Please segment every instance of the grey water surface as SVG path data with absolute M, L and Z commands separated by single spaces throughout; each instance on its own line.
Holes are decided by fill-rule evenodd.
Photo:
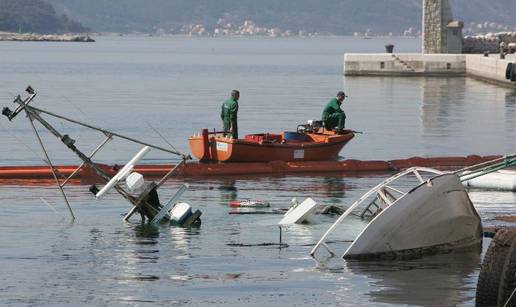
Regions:
M 97 202 L 87 190 L 87 185 L 73 185 L 66 189 L 78 220 L 71 225 L 60 194 L 49 183 L 22 186 L 15 182 L 1 182 L 0 191 L 0 305 L 144 305 L 201 306 L 421 305 L 430 306 L 473 305 L 481 255 L 475 253 L 430 256 L 418 260 L 366 262 L 344 261 L 340 257 L 313 259 L 308 255 L 313 245 L 336 218 L 320 217 L 320 224 L 296 226 L 283 231 L 283 241 L 290 246 L 282 249 L 270 244 L 279 242 L 278 215 L 232 215 L 227 203 L 232 200 L 249 198 L 269 200 L 275 207 L 287 208 L 292 197 L 312 197 L 321 204 L 346 206 L 389 175 L 334 175 L 323 175 L 254 177 L 249 176 L 186 180 L 192 187 L 182 198 L 202 211 L 203 225 L 198 229 L 188 230 L 163 226 L 156 229 L 139 225 L 137 219 L 128 224 L 120 220 L 130 206 L 114 193 Z M 284 38 L 98 37 L 94 44 L 73 44 L 6 42 L 0 43 L 0 105 L 13 107 L 12 99 L 30 83 L 39 93 L 33 104 L 43 108 L 166 147 L 165 139 L 181 152 L 188 152 L 187 137 L 203 128 L 220 128 L 219 106 L 233 88 L 241 90 L 239 121 L 241 134 L 292 130 L 305 120 L 318 118 L 324 104 L 343 88 L 349 96 L 344 107 L 347 114 L 347 127 L 364 132 L 349 143 L 340 154 L 343 158 L 384 160 L 417 156 L 451 156 L 515 153 L 516 91 L 465 78 L 343 78 L 342 73 L 343 52 L 383 52 L 385 43 L 394 42 L 397 52 L 420 52 L 420 39 L 400 38 Z M 0 118 L 0 165 L 42 165 L 41 154 L 26 118 L 19 116 L 12 122 Z M 515 193 L 474 190 L 470 195 L 486 226 L 498 224 L 493 217 L 502 214 L 514 214 Z M 113 141 L 96 158 L 99 163 L 124 163 L 139 150 L 139 146 L 121 141 Z M 64 122 L 51 120 L 57 127 L 76 139 L 79 147 L 88 153 L 104 136 Z M 41 129 L 54 163 L 73 164 L 79 163 L 62 145 Z M 339 240 L 331 246 L 342 251 L 365 224 L 357 218 L 353 218 L 339 231 Z M 176 163 L 177 157 L 152 151 L 144 163 Z M 162 199 L 168 199 L 182 181 L 174 178 L 162 188 Z M 42 197 L 60 212 L 55 213 L 42 202 Z

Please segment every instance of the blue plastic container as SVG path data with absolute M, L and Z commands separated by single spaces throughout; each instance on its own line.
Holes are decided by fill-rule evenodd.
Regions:
M 306 134 L 302 133 L 294 132 L 289 132 L 285 131 L 284 134 L 284 139 L 287 141 L 306 141 L 307 139 L 307 138 Z

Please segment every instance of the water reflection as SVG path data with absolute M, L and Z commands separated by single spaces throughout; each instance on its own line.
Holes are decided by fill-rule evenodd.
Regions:
M 464 293 L 465 290 L 475 290 L 476 280 L 473 275 L 480 265 L 480 255 L 477 251 L 469 253 L 455 253 L 425 257 L 421 259 L 408 261 L 399 260 L 395 261 L 347 261 L 344 266 L 354 274 L 364 275 L 371 279 L 371 283 L 374 287 L 366 295 L 370 297 L 372 302 L 394 304 L 425 305 L 453 306 L 473 299 Z
M 149 224 L 144 223 L 146 224 L 141 224 L 134 226 L 135 237 L 142 239 L 135 242 L 138 244 L 149 244 L 153 245 L 157 243 L 158 242 L 154 239 L 159 237 L 159 228 L 153 225 Z
M 168 230 L 168 234 L 173 244 L 174 250 L 182 252 L 180 257 L 186 259 L 191 257 L 189 250 L 190 248 L 192 237 L 197 236 L 201 233 L 199 228 L 190 228 L 172 227 L 167 225 L 163 226 L 163 230 Z
M 347 187 L 342 177 L 323 177 L 323 183 L 322 188 L 323 195 L 329 198 L 328 200 L 333 204 L 340 204 L 345 196 L 346 191 Z
M 464 96 L 466 91 L 466 78 L 421 78 L 421 107 L 420 112 L 422 132 L 424 136 L 448 136 L 455 127 L 459 126 L 464 122 L 465 104 Z
M 506 107 L 509 108 L 514 109 L 514 108 L 516 104 L 516 91 L 507 91 L 505 95 L 505 99 Z
M 516 127 L 516 90 L 511 90 L 513 91 L 507 91 L 505 94 L 505 131 L 509 133 L 511 133 L 511 137 L 510 138 L 512 142 L 512 131 L 513 133 Z
M 221 191 L 221 203 L 225 203 L 236 200 L 238 194 L 238 190 L 236 186 L 236 180 L 233 178 L 226 178 L 224 179 L 223 179 L 218 188 L 219 191 Z

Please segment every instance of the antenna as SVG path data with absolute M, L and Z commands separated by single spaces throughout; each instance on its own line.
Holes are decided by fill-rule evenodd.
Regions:
M 18 115 L 21 111 L 25 109 L 25 107 L 29 105 L 29 104 L 36 96 L 37 95 L 33 88 L 29 85 L 25 90 L 30 96 L 28 97 L 24 100 L 22 100 L 20 95 L 19 95 L 15 98 L 13 102 L 19 104 L 19 106 L 14 110 L 16 111 L 11 111 L 8 107 L 4 107 L 2 110 L 2 115 L 6 116 L 9 120 L 10 121 Z

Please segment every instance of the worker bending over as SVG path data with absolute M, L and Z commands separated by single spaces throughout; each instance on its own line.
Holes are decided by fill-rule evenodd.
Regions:
M 345 125 L 346 116 L 344 112 L 341 108 L 341 106 L 346 97 L 347 97 L 343 91 L 339 91 L 336 96 L 336 97 L 329 101 L 325 107 L 322 113 L 322 118 L 324 125 L 327 130 L 334 130 L 339 133 L 342 133 Z

